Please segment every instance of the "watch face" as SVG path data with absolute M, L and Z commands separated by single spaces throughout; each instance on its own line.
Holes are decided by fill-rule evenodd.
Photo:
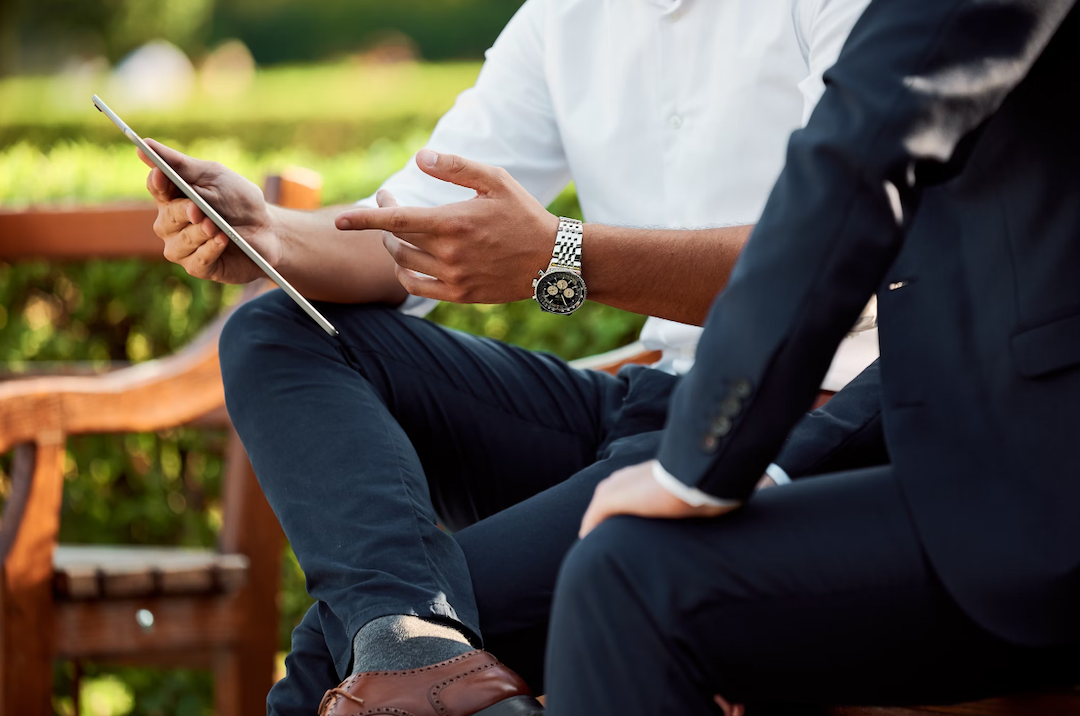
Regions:
M 579 308 L 583 303 L 586 297 L 586 288 L 583 279 L 573 271 L 557 269 L 549 272 L 539 279 L 536 288 L 536 298 L 542 309 L 549 312 L 559 314 L 570 314 Z

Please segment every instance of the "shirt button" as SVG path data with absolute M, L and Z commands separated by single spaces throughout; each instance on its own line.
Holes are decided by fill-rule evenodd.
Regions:
M 677 114 L 673 114 L 669 119 L 670 124 L 674 129 L 678 129 L 682 127 L 684 122 L 683 118 Z

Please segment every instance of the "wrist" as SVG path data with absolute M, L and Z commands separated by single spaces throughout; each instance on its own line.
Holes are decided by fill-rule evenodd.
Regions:
M 288 267 L 291 251 L 293 232 L 288 220 L 289 211 L 277 205 L 267 204 L 267 221 L 265 229 L 265 250 L 264 257 L 275 269 L 284 274 Z
M 545 210 L 535 239 L 532 243 L 534 248 L 529 259 L 528 275 L 531 280 L 538 275 L 538 271 L 546 271 L 551 262 L 560 221 L 559 217 Z M 529 288 L 522 298 L 533 298 L 535 293 L 529 282 Z
M 556 217 L 558 222 L 556 228 L 554 245 L 551 256 L 547 263 L 547 269 L 538 269 L 538 277 L 532 280 L 533 296 L 543 311 L 561 315 L 570 315 L 577 311 L 583 304 L 587 296 L 587 288 L 582 277 L 581 266 L 584 226 L 581 221 L 563 217 Z

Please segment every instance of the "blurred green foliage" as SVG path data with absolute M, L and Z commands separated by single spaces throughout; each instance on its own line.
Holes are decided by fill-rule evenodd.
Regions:
M 85 140 L 102 146 L 131 146 L 124 136 L 89 104 L 91 95 L 98 92 L 140 135 L 161 139 L 166 137 L 189 144 L 214 137 L 232 138 L 248 151 L 264 153 L 303 149 L 322 156 L 339 156 L 343 152 L 365 149 L 377 140 L 397 140 L 419 133 L 426 135 L 461 91 L 473 85 L 481 64 L 474 62 L 426 64 L 407 62 L 384 64 L 345 62 L 330 65 L 282 67 L 258 71 L 246 89 L 225 95 L 211 91 L 201 81 L 182 106 L 159 109 L 129 108 L 109 95 L 105 70 L 41 77 L 13 77 L 0 80 L 0 148 L 19 143 L 43 149 L 54 149 L 58 143 Z
M 190 278 L 181 268 L 164 262 L 127 261 L 0 264 L 0 361 L 8 370 L 27 370 L 44 362 L 88 361 L 101 366 L 117 361 L 141 362 L 168 354 L 189 343 L 208 322 L 237 300 L 240 290 Z M 75 543 L 120 543 L 213 546 L 221 524 L 222 433 L 182 429 L 153 434 L 78 437 L 69 440 L 60 539 Z M 416 98 L 423 111 L 364 109 L 398 128 L 387 137 L 361 133 L 338 152 L 299 143 L 276 144 L 267 138 L 251 141 L 250 126 L 279 111 L 281 126 L 327 116 L 349 116 L 333 104 L 357 101 L 343 94 L 284 109 L 273 101 L 274 85 L 334 87 L 351 69 L 333 64 L 322 69 L 275 70 L 252 98 L 252 111 L 217 112 L 213 134 L 193 141 L 201 114 L 190 108 L 182 109 L 162 139 L 193 155 L 222 162 L 261 184 L 265 175 L 295 164 L 317 170 L 324 177 L 323 201 L 340 204 L 368 195 L 422 145 L 434 121 L 431 108 L 445 106 L 475 75 L 476 65 L 422 66 L 397 77 L 399 95 Z M 123 199 L 144 199 L 146 169 L 107 121 L 87 107 L 85 119 L 74 114 L 48 142 L 11 132 L 0 144 L 0 209 L 47 203 L 92 203 Z M 439 305 L 430 317 L 443 325 L 574 358 L 607 350 L 633 340 L 644 318 L 592 303 L 570 318 L 543 314 L 529 301 L 502 306 Z M 210 713 L 211 681 L 207 673 L 87 666 L 90 687 L 83 690 L 83 714 L 195 715 Z M 288 634 L 310 603 L 295 557 L 287 551 L 281 603 L 284 617 L 277 628 L 282 649 L 288 649 Z M 71 664 L 58 664 L 55 711 L 72 715 Z M 42 126 L 52 121 L 48 103 L 23 97 L 25 104 L 1 110 L 0 128 L 11 111 L 27 125 L 35 123 L 33 106 L 43 110 Z M 568 187 L 551 208 L 561 215 L 580 216 L 573 187 Z M 103 124 L 110 138 L 104 144 L 91 141 L 90 123 Z M 0 83 L 0 106 L 11 98 L 12 80 Z M 441 85 L 442 99 L 435 100 L 420 87 Z M 87 692 L 113 711 L 92 711 Z M 0 477 L 9 463 L 0 457 Z M 0 479 L 0 498 L 9 484 Z
M 9 12 L 3 19 L 25 52 L 29 53 L 31 64 L 53 63 L 62 58 L 63 49 L 73 54 L 101 54 L 115 61 L 131 50 L 150 40 L 163 37 L 184 48 L 197 49 L 208 36 L 215 0 L 112 0 L 96 1 L 76 0 L 2 0 Z
M 385 40 L 388 35 L 405 36 L 414 43 L 419 56 L 427 60 L 481 57 L 524 0 L 394 0 L 324 0 L 314 3 L 297 0 L 219 0 L 213 19 L 212 39 L 238 37 L 250 47 L 257 61 L 264 64 L 322 59 L 328 56 L 352 53 Z
M 523 0 L 324 0 L 314 3 L 303 0 L 61 0 L 0 0 L 0 37 L 4 38 L 7 70 L 35 71 L 59 67 L 68 55 L 87 56 L 102 55 L 113 63 L 147 41 L 164 38 L 196 58 L 221 39 L 238 38 L 247 44 L 260 64 L 323 61 L 333 57 L 357 54 L 392 39 L 408 46 L 426 60 L 480 58 Z

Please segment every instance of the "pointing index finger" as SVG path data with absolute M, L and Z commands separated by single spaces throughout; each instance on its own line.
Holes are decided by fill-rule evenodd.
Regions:
M 349 210 L 339 215 L 334 223 L 339 230 L 357 230 L 374 229 L 388 231 L 395 234 L 437 233 L 441 222 L 439 210 L 425 207 L 407 207 L 392 206 L 383 208 L 365 208 Z

